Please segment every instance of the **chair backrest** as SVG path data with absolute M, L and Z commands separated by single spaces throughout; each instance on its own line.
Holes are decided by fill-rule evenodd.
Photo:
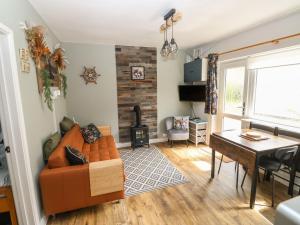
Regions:
M 300 171 L 300 152 L 299 149 L 297 154 L 296 154 L 294 162 L 296 166 L 296 169 L 299 173 Z
M 291 131 L 280 128 L 278 129 L 279 135 L 283 135 L 289 137 L 295 138 L 296 139 L 300 139 L 300 134 L 299 132 Z
M 300 172 L 300 153 L 299 148 L 300 147 L 296 146 L 294 147 L 286 148 L 289 150 L 293 150 L 294 152 L 293 158 L 292 160 L 288 160 L 284 159 L 283 162 L 285 165 L 290 166 L 295 165 L 298 172 Z M 278 134 L 281 135 L 292 138 L 296 139 L 300 139 L 300 133 L 298 132 L 291 131 L 280 128 L 278 128 Z M 276 151 L 275 156 L 278 160 L 280 157 L 280 153 L 277 153 Z
M 250 122 L 250 127 L 248 128 L 252 129 L 255 128 L 253 129 L 257 129 L 270 132 L 274 133 L 275 127 L 273 127 L 257 123 L 253 122 Z
M 282 158 L 282 163 L 283 163 L 288 166 L 292 166 L 293 163 L 296 167 L 296 171 L 300 172 L 300 151 L 297 146 L 293 147 L 287 148 L 277 150 L 273 155 L 277 160 L 281 160 Z M 273 132 L 273 134 L 277 136 L 280 135 L 297 139 L 300 139 L 300 133 L 298 132 L 291 131 L 276 127 L 267 126 L 262 124 L 251 122 L 250 123 L 250 129 L 254 128 L 266 131 Z M 295 153 L 291 154 L 284 154 L 289 151 L 293 151 Z M 289 158 L 292 154 L 293 159 L 289 159 Z
M 282 164 L 289 165 L 293 162 L 294 155 L 295 155 L 297 151 L 298 150 L 293 147 L 289 148 L 278 149 L 275 153 L 276 156 L 274 156 L 280 163 L 277 168 L 276 171 L 279 171 L 280 167 L 281 169 Z
M 274 157 L 278 160 L 282 160 L 284 162 L 289 160 L 293 160 L 291 159 L 296 155 L 298 148 L 297 146 L 292 146 L 294 147 L 290 147 L 279 149 L 274 153 Z
M 173 117 L 169 117 L 165 119 L 166 129 L 167 131 L 171 129 L 173 129 L 174 123 L 174 118 Z

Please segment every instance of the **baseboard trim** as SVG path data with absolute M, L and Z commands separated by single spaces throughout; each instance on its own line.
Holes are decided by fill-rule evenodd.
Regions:
M 162 142 L 166 142 L 168 139 L 165 137 L 162 138 L 150 139 L 150 144 Z M 117 148 L 121 148 L 130 147 L 131 145 L 131 143 L 129 142 L 125 142 L 127 143 L 116 143 Z

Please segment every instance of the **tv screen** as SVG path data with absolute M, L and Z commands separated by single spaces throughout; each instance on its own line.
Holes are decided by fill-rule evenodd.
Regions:
M 195 82 L 203 80 L 202 79 L 202 61 L 201 59 L 197 59 L 191 62 L 187 63 L 184 64 L 184 82 L 187 83 Z
M 206 91 L 206 86 L 204 85 L 179 85 L 179 97 L 180 101 L 186 101 L 199 102 L 203 102 L 205 101 Z

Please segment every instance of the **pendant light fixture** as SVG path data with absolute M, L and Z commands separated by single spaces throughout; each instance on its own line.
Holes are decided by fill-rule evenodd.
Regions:
M 176 13 L 176 9 L 172 9 L 164 16 L 165 24 L 161 25 L 161 31 L 165 32 L 164 33 L 164 42 L 162 47 L 160 53 L 162 57 L 167 57 L 170 55 L 176 55 L 178 51 L 178 46 L 174 38 L 173 34 L 173 28 L 174 22 L 177 22 L 180 18 L 181 20 L 181 15 L 180 13 Z M 171 23 L 172 29 L 172 37 L 170 43 L 169 43 L 167 35 L 168 29 L 170 27 L 170 23 Z
M 175 55 L 176 55 L 178 51 L 178 47 L 177 43 L 176 43 L 174 38 L 173 35 L 173 26 L 174 22 L 173 20 L 173 16 L 171 17 L 172 25 L 172 37 L 170 43 L 170 54 Z
M 165 29 L 164 32 L 164 43 L 162 47 L 161 52 L 160 51 L 161 56 L 166 57 L 170 54 L 170 46 L 168 42 L 167 35 L 167 29 Z M 167 19 L 166 21 L 166 27 L 167 25 Z

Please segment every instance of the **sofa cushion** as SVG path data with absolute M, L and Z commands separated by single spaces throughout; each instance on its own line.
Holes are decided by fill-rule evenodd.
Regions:
M 96 137 L 98 139 L 102 136 L 101 133 L 97 127 L 92 123 L 88 125 L 89 130 L 93 133 L 94 137 Z
M 62 121 L 60 123 L 60 128 L 62 136 L 64 136 L 64 134 L 68 132 L 75 124 L 70 118 L 66 117 L 64 117 Z
M 120 158 L 119 153 L 115 145 L 114 138 L 110 135 L 108 136 L 104 136 L 97 140 L 95 143 L 91 144 L 90 145 L 89 154 L 89 158 L 88 156 L 90 162 L 100 161 L 105 160 L 115 159 Z
M 59 144 L 50 156 L 48 160 L 48 168 L 57 168 L 66 166 L 70 165 L 66 157 L 65 146 L 69 145 L 78 150 L 81 151 L 83 147 L 84 141 L 80 131 L 80 128 L 78 124 L 77 124 L 73 126 L 73 127 L 70 131 L 66 133 Z
M 86 127 L 81 128 L 81 132 L 85 142 L 90 144 L 93 143 L 101 137 L 101 134 L 97 127 L 93 124 L 90 124 Z
M 47 162 L 49 157 L 51 154 L 55 149 L 58 145 L 60 141 L 61 137 L 61 135 L 57 132 L 53 134 L 44 142 L 43 147 L 43 158 L 45 162 Z
M 89 161 L 90 161 L 89 157 L 90 151 L 90 144 L 86 143 L 83 144 L 82 152 L 85 156 L 85 158 Z
M 68 160 L 71 165 L 82 165 L 88 163 L 88 162 L 85 157 L 81 152 L 74 148 L 70 148 L 72 147 L 68 145 L 68 146 L 65 147 L 66 152 L 66 156 Z

